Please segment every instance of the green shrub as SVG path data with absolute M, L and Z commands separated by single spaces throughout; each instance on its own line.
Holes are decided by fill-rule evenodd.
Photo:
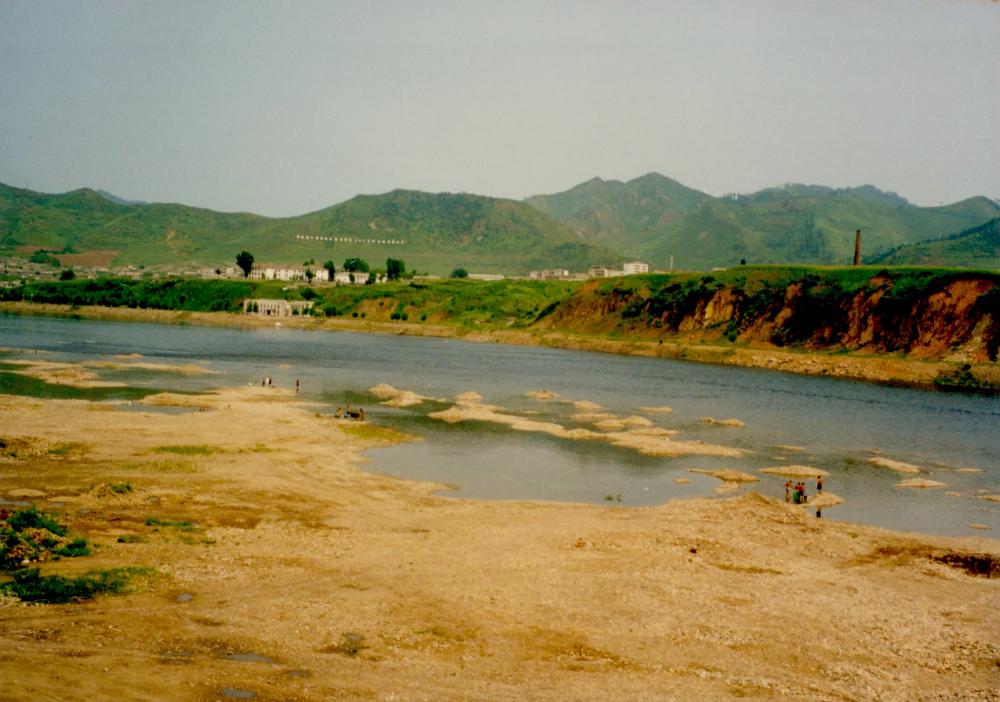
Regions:
M 145 523 L 147 526 L 173 528 L 176 528 L 182 531 L 191 531 L 198 527 L 196 524 L 190 521 L 182 520 L 175 521 L 157 518 L 155 517 L 151 517 L 146 519 Z
M 118 537 L 117 542 L 130 544 L 135 543 L 142 543 L 145 541 L 142 536 L 138 535 L 123 535 Z
M 40 529 L 45 529 L 59 536 L 65 536 L 67 532 L 66 527 L 60 524 L 55 517 L 44 512 L 38 511 L 34 505 L 29 508 L 17 511 L 6 520 L 10 528 L 19 532 L 24 530 L 33 528 Z
M 80 557 L 87 556 L 91 554 L 86 538 L 75 538 L 70 543 L 55 550 L 54 553 L 59 556 L 70 557 Z
M 54 604 L 59 604 L 90 599 L 99 594 L 108 593 L 119 593 L 125 591 L 134 576 L 150 574 L 151 570 L 143 568 L 118 568 L 101 571 L 93 571 L 78 577 L 66 577 L 57 575 L 41 576 L 38 568 L 30 568 L 13 573 L 13 581 L 0 586 L 0 590 L 17 596 L 21 601 Z

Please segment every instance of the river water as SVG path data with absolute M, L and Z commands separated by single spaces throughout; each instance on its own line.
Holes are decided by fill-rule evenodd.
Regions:
M 621 505 L 652 505 L 674 498 L 717 495 L 720 482 L 688 468 L 731 468 L 759 475 L 762 481 L 723 496 L 750 489 L 782 499 L 784 478 L 759 474 L 759 468 L 795 463 L 828 470 L 825 489 L 846 499 L 844 504 L 822 510 L 822 518 L 853 521 L 926 533 L 995 536 L 1000 532 L 1000 504 L 981 498 L 1000 493 L 1000 398 L 902 389 L 834 379 L 801 377 L 774 372 L 563 350 L 468 343 L 454 340 L 272 328 L 251 330 L 0 316 L 0 346 L 16 350 L 0 356 L 0 392 L 60 394 L 41 383 L 24 384 L 4 368 L 4 359 L 90 360 L 139 353 L 147 363 L 202 364 L 215 374 L 191 376 L 153 371 L 101 370 L 102 377 L 128 382 L 129 391 L 104 391 L 108 397 L 132 397 L 144 388 L 194 391 L 235 384 L 258 383 L 265 374 L 285 388 L 300 380 L 303 397 L 328 412 L 348 401 L 365 408 L 371 421 L 392 425 L 425 440 L 370 451 L 370 470 L 452 484 L 456 495 L 494 499 L 541 499 Z M 589 401 L 618 416 L 642 414 L 641 407 L 670 405 L 672 413 L 644 415 L 660 426 L 680 432 L 675 438 L 731 446 L 745 451 L 740 458 L 689 456 L 673 458 L 651 457 L 601 442 L 562 439 L 479 422 L 448 425 L 427 416 L 450 405 L 449 398 L 470 390 L 510 412 L 575 428 L 573 401 Z M 366 391 L 381 382 L 443 400 L 401 410 L 380 406 Z M 920 476 L 903 475 L 868 462 L 875 455 L 919 465 Z M 928 489 L 894 487 L 908 476 L 939 480 L 947 487 Z M 745 426 L 736 428 L 705 424 L 705 416 L 740 419 Z M 557 400 L 536 400 L 525 393 L 545 388 L 558 394 Z M 973 530 L 969 524 L 987 525 L 992 531 Z

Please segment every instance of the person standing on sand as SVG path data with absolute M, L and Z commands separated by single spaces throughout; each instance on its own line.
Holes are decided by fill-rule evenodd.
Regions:
M 299 379 L 296 379 L 295 384 L 295 390 L 296 394 L 299 393 L 299 388 L 300 386 Z
M 806 488 L 803 480 L 800 484 L 801 501 L 803 504 L 807 503 L 807 499 Z
M 823 479 L 822 475 L 818 475 L 817 478 L 816 483 L 817 493 L 822 493 L 823 487 Z
M 797 483 L 793 486 L 792 495 L 792 504 L 799 504 L 801 495 L 799 488 L 799 484 Z
M 785 482 L 784 486 L 785 490 L 785 501 L 786 503 L 790 502 L 791 494 L 791 488 L 792 484 L 790 479 Z

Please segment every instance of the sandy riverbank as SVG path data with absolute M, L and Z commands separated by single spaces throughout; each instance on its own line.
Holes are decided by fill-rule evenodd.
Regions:
M 367 321 L 362 319 L 294 317 L 279 321 L 283 327 L 296 329 L 357 332 L 461 339 L 469 342 L 537 346 L 651 357 L 764 369 L 807 375 L 833 377 L 895 385 L 930 388 L 940 375 L 953 373 L 962 367 L 961 363 L 875 354 L 792 351 L 777 348 L 703 344 L 675 340 L 659 341 L 620 339 L 555 332 L 538 332 L 519 330 L 464 331 L 452 326 L 424 323 Z M 199 312 L 57 305 L 20 302 L 0 302 L 0 314 L 67 317 L 111 321 L 146 322 L 165 324 L 184 324 L 248 329 L 275 326 L 274 319 L 219 312 Z M 1000 389 L 1000 363 L 976 363 L 971 370 L 982 386 Z
M 459 500 L 434 495 L 435 485 L 362 472 L 363 448 L 403 438 L 382 428 L 321 417 L 283 391 L 249 386 L 208 396 L 176 398 L 190 413 L 155 413 L 175 398 L 154 397 L 148 413 L 111 404 L 0 396 L 0 435 L 20 438 L 19 450 L 0 459 L 0 497 L 26 496 L 65 515 L 72 533 L 87 536 L 98 548 L 95 556 L 46 564 L 47 573 L 126 565 L 152 566 L 162 573 L 139 592 L 67 606 L 8 606 L 0 610 L 0 671 L 5 699 L 213 700 L 252 692 L 257 700 L 420 699 L 717 699 L 784 695 L 800 699 L 996 699 L 1000 683 L 1000 578 L 976 577 L 936 559 L 973 552 L 1000 558 L 997 540 L 923 537 L 813 519 L 800 509 L 752 494 L 729 500 L 688 500 L 647 508 Z M 150 518 L 195 522 L 191 531 L 148 526 Z M 117 496 L 103 487 L 127 479 L 134 491 Z

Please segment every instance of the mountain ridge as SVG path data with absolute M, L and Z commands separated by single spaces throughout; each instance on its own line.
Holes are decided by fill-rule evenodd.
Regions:
M 889 265 L 910 265 L 961 266 L 963 261 L 975 260 L 979 266 L 1000 269 L 1000 216 L 976 227 L 969 228 L 960 232 L 897 247 L 873 259 L 871 263 L 883 263 Z
M 677 268 L 693 269 L 730 266 L 745 260 L 752 263 L 849 264 L 856 229 L 862 229 L 865 260 L 920 241 L 947 238 L 1000 216 L 1000 204 L 980 195 L 939 207 L 919 207 L 893 192 L 868 184 L 843 188 L 790 182 L 751 193 L 716 197 L 653 171 L 626 181 L 594 177 L 562 192 L 517 200 L 466 193 L 436 193 L 400 188 L 379 194 L 360 194 L 339 203 L 291 217 L 270 217 L 249 212 L 223 212 L 180 204 L 127 201 L 104 191 L 82 188 L 52 195 L 0 184 L 0 252 L 43 247 L 54 250 L 107 250 L 115 252 L 115 265 L 189 263 L 216 265 L 230 263 L 238 250 L 251 250 L 258 259 L 281 263 L 362 257 L 378 265 L 386 257 L 404 258 L 409 266 L 444 274 L 456 267 L 502 273 L 524 273 L 533 268 L 585 269 L 590 264 L 618 265 L 625 257 L 638 258 L 664 269 L 675 259 Z M 977 266 L 976 249 L 968 249 L 971 258 L 960 259 L 955 265 Z
M 119 204 L 86 187 L 60 194 L 39 193 L 0 184 L 0 248 L 8 250 L 46 248 L 59 251 L 115 250 L 115 264 L 196 264 L 218 265 L 231 263 L 239 250 L 250 250 L 257 259 L 281 263 L 362 257 L 378 267 L 389 257 L 402 258 L 413 268 L 444 274 L 459 266 L 483 272 L 526 272 L 531 268 L 562 265 L 576 269 L 617 259 L 612 253 L 582 239 L 563 224 L 518 201 L 470 194 L 432 193 L 399 189 L 378 195 L 359 195 L 347 201 L 298 216 L 273 218 L 251 213 L 225 213 L 173 203 Z
M 584 238 L 665 269 L 672 259 L 678 267 L 691 269 L 730 266 L 744 260 L 759 263 L 848 264 L 852 259 L 855 230 L 862 229 L 864 251 L 876 254 L 906 244 L 976 226 L 1000 214 L 999 204 L 981 195 L 939 207 L 919 207 L 894 192 L 882 190 L 871 184 L 841 188 L 792 182 L 749 193 L 715 197 L 690 188 L 656 172 L 627 182 L 591 179 L 559 193 L 531 196 L 525 201 L 562 221 Z

